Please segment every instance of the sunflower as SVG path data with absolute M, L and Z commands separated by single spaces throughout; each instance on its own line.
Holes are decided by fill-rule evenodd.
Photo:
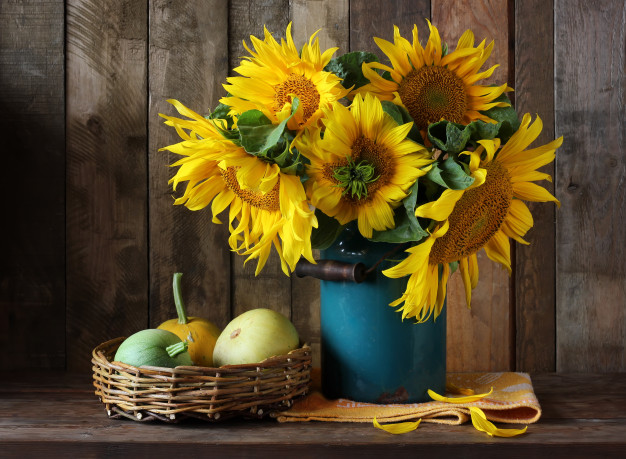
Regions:
M 337 48 L 331 48 L 321 54 L 318 40 L 314 33 L 299 53 L 292 39 L 290 22 L 286 30 L 286 39 L 279 44 L 268 31 L 264 28 L 265 37 L 263 41 L 253 36 L 249 37 L 255 50 L 251 50 L 244 41 L 244 47 L 253 56 L 246 58 L 233 70 L 242 76 L 229 77 L 224 87 L 231 96 L 223 97 L 220 102 L 231 107 L 230 115 L 234 116 L 253 109 L 259 110 L 275 124 L 289 117 L 291 113 L 293 96 L 298 97 L 300 104 L 293 118 L 288 121 L 287 127 L 296 132 L 307 126 L 315 125 L 322 115 L 322 109 L 347 95 L 348 91 L 341 84 L 341 79 L 332 73 L 323 71 Z
M 338 103 L 333 105 L 332 110 L 326 111 L 324 120 L 325 128 L 323 139 L 319 129 L 307 131 L 297 143 L 299 151 L 312 162 L 307 168 L 308 179 L 306 183 L 307 193 L 310 197 L 312 205 L 344 224 L 357 219 L 359 231 L 364 237 L 372 238 L 373 230 L 382 231 L 395 227 L 393 209 L 398 207 L 417 178 L 427 173 L 420 168 L 431 163 L 430 155 L 424 147 L 406 138 L 413 123 L 399 125 L 387 114 L 383 112 L 381 101 L 367 94 L 364 98 L 357 94 L 349 109 Z
M 529 244 L 522 238 L 533 225 L 532 215 L 523 201 L 545 202 L 552 201 L 559 205 L 559 201 L 545 189 L 531 182 L 539 180 L 551 180 L 549 175 L 535 169 L 554 161 L 556 149 L 562 144 L 562 137 L 542 146 L 526 150 L 542 131 L 542 122 L 538 116 L 532 126 L 530 115 L 526 114 L 523 118 L 520 128 L 501 149 L 499 139 L 479 141 L 480 145 L 475 151 L 461 153 L 469 156 L 469 167 L 475 182 L 473 186 L 465 190 L 445 190 L 437 200 L 416 208 L 416 216 L 431 219 L 438 222 L 430 236 L 422 243 L 407 250 L 408 258 L 383 273 L 392 278 L 410 275 L 406 291 L 402 297 L 390 305 L 395 306 L 402 304 L 403 317 L 416 317 L 418 321 L 425 321 L 434 311 L 435 317 L 440 313 L 445 297 L 447 280 L 450 273 L 449 263 L 458 262 L 464 284 L 468 308 L 471 301 L 471 290 L 476 287 L 478 280 L 477 252 L 483 248 L 490 259 L 499 263 L 511 273 L 510 246 L 509 238 L 524 244 Z
M 505 84 L 498 86 L 485 86 L 474 84 L 478 81 L 489 77 L 498 66 L 496 65 L 483 72 L 478 72 L 491 53 L 494 45 L 493 40 L 485 49 L 485 40 L 474 48 L 474 34 L 468 29 L 459 40 L 455 50 L 445 55 L 438 30 L 428 22 L 430 30 L 430 36 L 424 48 L 419 43 L 417 25 L 413 29 L 413 44 L 400 36 L 398 27 L 394 26 L 394 43 L 375 37 L 375 42 L 388 57 L 392 67 L 375 62 L 362 64 L 363 75 L 371 81 L 357 90 L 358 93 L 371 92 L 382 100 L 389 100 L 406 108 L 425 139 L 427 126 L 442 119 L 457 123 L 466 124 L 475 120 L 496 122 L 481 112 L 497 106 L 509 106 L 504 102 L 494 102 L 498 97 L 510 88 Z M 386 71 L 391 75 L 391 81 L 382 77 L 375 69 Z
M 298 176 L 282 173 L 276 164 L 270 164 L 247 153 L 244 149 L 225 139 L 213 122 L 190 110 L 177 101 L 170 100 L 179 113 L 191 119 L 183 119 L 162 115 L 167 120 L 166 124 L 174 127 L 184 141 L 163 148 L 184 157 L 172 165 L 180 167 L 170 182 L 175 190 L 180 182 L 188 182 L 184 194 L 175 200 L 176 205 L 184 205 L 191 210 L 200 210 L 211 204 L 214 223 L 222 223 L 216 216 L 229 207 L 229 245 L 233 251 L 248 256 L 247 260 L 258 258 L 255 275 L 260 272 L 267 260 L 273 244 L 278 253 L 283 271 L 288 275 L 302 255 L 314 264 L 310 241 L 312 227 L 318 225 L 315 216 L 307 204 L 305 191 Z

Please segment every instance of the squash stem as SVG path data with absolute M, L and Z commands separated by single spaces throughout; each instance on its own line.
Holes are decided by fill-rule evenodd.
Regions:
M 166 347 L 166 351 L 170 357 L 174 357 L 181 353 L 186 351 L 188 347 L 188 343 L 184 341 L 179 342 Z
M 173 291 L 175 304 L 178 317 L 178 324 L 188 324 L 188 319 L 186 313 L 185 305 L 182 297 L 181 286 L 181 281 L 182 273 L 175 273 L 173 276 Z

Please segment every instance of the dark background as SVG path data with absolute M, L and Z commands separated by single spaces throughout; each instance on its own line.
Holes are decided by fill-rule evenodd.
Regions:
M 91 349 L 103 341 L 161 323 L 175 315 L 171 293 L 171 274 L 181 270 L 189 314 L 211 318 L 221 327 L 233 316 L 253 307 L 271 307 L 290 316 L 303 337 L 319 349 L 319 294 L 316 280 L 285 277 L 274 259 L 258 277 L 227 249 L 227 227 L 211 224 L 208 211 L 192 212 L 174 205 L 167 182 L 173 157 L 157 149 L 177 141 L 175 131 L 163 125 L 158 113 L 175 113 L 165 100 L 174 97 L 198 112 L 207 112 L 224 94 L 221 84 L 245 52 L 241 42 L 251 34 L 262 37 L 264 23 L 277 39 L 292 20 L 295 42 L 300 45 L 318 28 L 322 49 L 338 45 L 341 53 L 351 50 L 377 50 L 372 37 L 392 38 L 394 23 L 408 39 L 415 22 L 423 44 L 429 35 L 425 17 L 430 19 L 453 49 L 464 29 L 472 28 L 478 41 L 495 39 L 495 49 L 486 66 L 501 64 L 489 83 L 510 83 L 519 113 L 539 114 L 544 121 L 543 144 L 560 135 L 566 138 L 554 164 L 543 169 L 554 176 L 554 185 L 546 184 L 563 204 L 558 211 L 551 203 L 531 206 L 536 226 L 527 236 L 532 245 L 514 248 L 515 269 L 512 277 L 481 255 L 479 288 L 473 294 L 473 310 L 466 309 L 458 275 L 451 281 L 448 299 L 448 369 L 458 371 L 501 370 L 579 372 L 626 371 L 626 209 L 625 202 L 626 152 L 624 148 L 626 7 L 624 0 L 399 0 L 387 1 L 343 0 L 224 0 L 188 1 L 86 0 L 0 1 L 0 146 L 4 187 L 0 266 L 0 368 L 62 368 L 89 373 Z

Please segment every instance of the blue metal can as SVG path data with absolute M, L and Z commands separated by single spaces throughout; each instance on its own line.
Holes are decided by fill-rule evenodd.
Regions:
M 437 319 L 418 324 L 412 319 L 401 320 L 401 314 L 388 304 L 403 295 L 408 279 L 390 279 L 380 272 L 394 265 L 405 253 L 393 254 L 393 261 L 387 259 L 378 264 L 362 283 L 347 281 L 321 281 L 321 343 L 322 389 L 325 396 L 332 399 L 343 398 L 361 402 L 378 403 L 410 403 L 430 401 L 427 390 L 431 389 L 440 394 L 445 393 L 446 363 L 446 306 Z M 372 266 L 397 245 L 370 241 L 362 237 L 354 226 L 348 226 L 331 247 L 322 252 L 322 258 L 351 263 L 364 263 L 367 267 Z

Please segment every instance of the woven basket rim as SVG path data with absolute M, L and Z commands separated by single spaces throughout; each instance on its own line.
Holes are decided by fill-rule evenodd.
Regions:
M 138 367 L 118 361 L 110 360 L 106 357 L 105 350 L 108 351 L 117 344 L 121 344 L 127 337 L 117 337 L 102 343 L 95 347 L 92 352 L 92 364 L 96 358 L 100 360 L 100 364 L 111 365 L 117 370 L 122 369 L 125 371 L 135 372 L 143 370 L 166 372 L 171 372 L 175 370 L 180 375 L 180 371 L 189 370 L 195 372 L 201 371 L 205 373 L 213 371 L 217 373 L 229 372 L 237 372 L 243 370 L 255 370 L 260 367 L 263 368 L 270 368 L 283 361 L 290 356 L 294 356 L 312 351 L 310 347 L 307 343 L 301 343 L 300 347 L 293 350 L 286 354 L 271 356 L 258 363 L 227 365 L 219 367 L 210 367 L 195 365 L 190 366 L 164 367 L 150 366 L 146 365 Z

